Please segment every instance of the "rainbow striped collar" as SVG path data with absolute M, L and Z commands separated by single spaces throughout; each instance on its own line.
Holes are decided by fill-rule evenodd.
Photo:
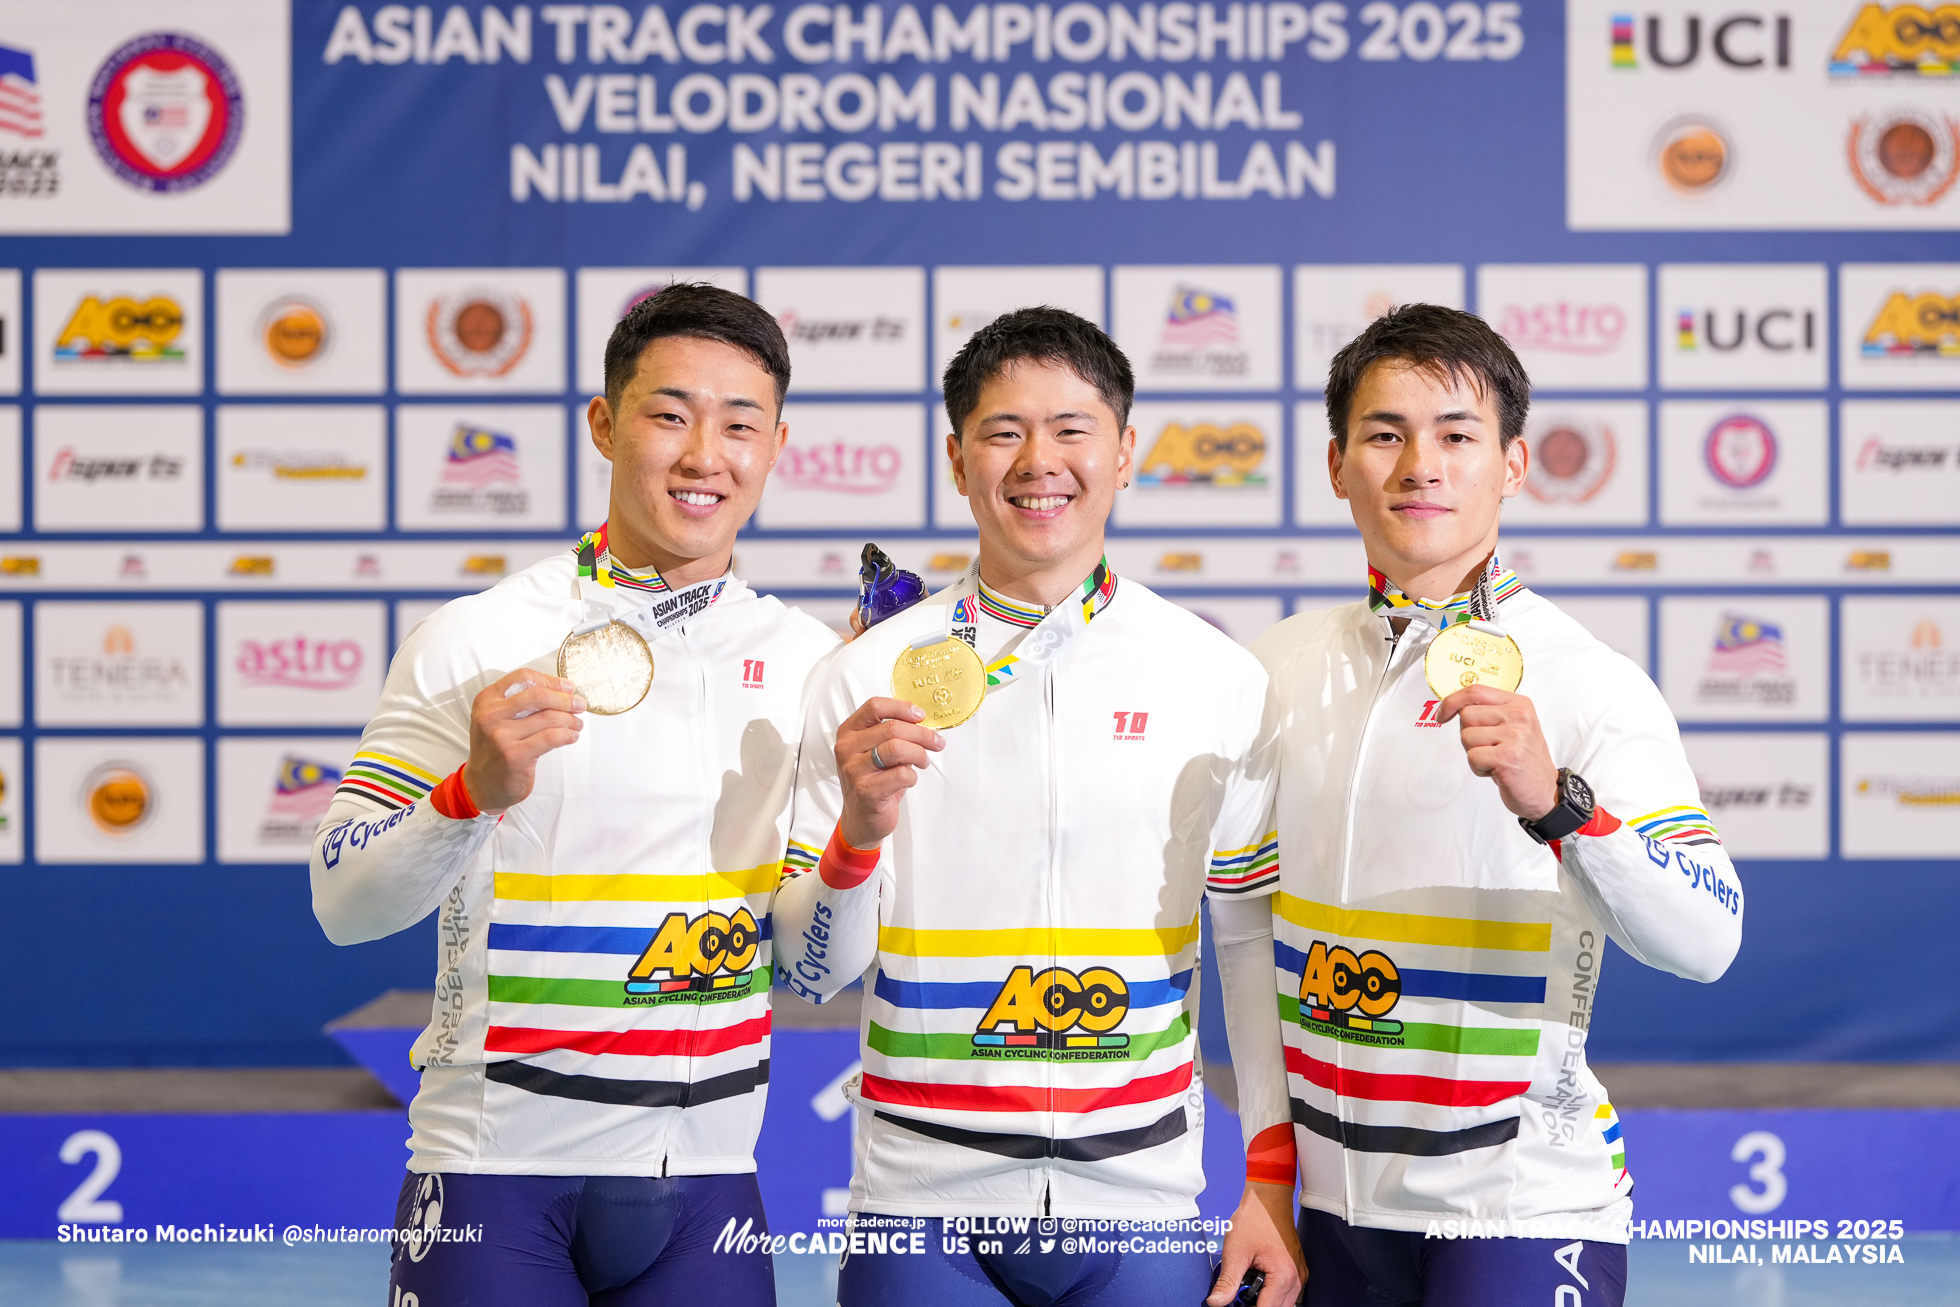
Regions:
M 576 548 L 578 577 L 593 579 L 599 586 L 659 593 L 671 589 L 656 569 L 630 570 L 615 562 L 610 556 L 607 524 L 603 523 L 598 529 L 583 536 Z
M 1005 597 L 992 590 L 975 576 L 976 589 L 971 599 L 978 612 L 1016 627 L 1033 628 L 1047 616 L 1049 610 Z M 1116 576 L 1104 556 L 1078 589 L 1085 623 L 1093 620 L 1108 605 L 1116 589 Z M 963 616 L 955 614 L 955 622 L 972 621 L 971 615 Z
M 1439 630 L 1472 620 L 1471 603 L 1475 590 L 1455 595 L 1447 601 L 1432 601 L 1408 596 L 1379 570 L 1369 566 L 1369 608 L 1374 614 L 1396 616 L 1393 610 L 1408 609 L 1420 610 L 1424 619 Z M 1522 583 L 1515 573 L 1504 567 L 1494 551 L 1488 562 L 1487 574 L 1492 602 L 1499 603 L 1524 589 Z

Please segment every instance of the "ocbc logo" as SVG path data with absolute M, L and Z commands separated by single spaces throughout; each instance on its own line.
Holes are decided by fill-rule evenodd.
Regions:
M 1114 1030 L 1127 1013 L 1130 998 L 1126 980 L 1112 969 L 1098 966 L 1076 973 L 1062 967 L 1051 967 L 1036 974 L 1031 966 L 1014 967 L 975 1030 L 986 1034 L 1004 1023 L 1023 1033 L 1040 1029 L 1058 1033 L 1078 1027 L 1098 1034 Z
M 1346 946 L 1328 947 L 1324 941 L 1315 940 L 1309 950 L 1299 992 L 1300 1003 L 1346 1012 L 1357 1007 L 1368 1017 L 1384 1016 L 1396 1006 L 1402 991 L 1401 975 L 1393 961 L 1381 952 L 1371 950 L 1358 955 Z
M 755 960 L 760 936 L 757 922 L 746 906 L 729 916 L 713 911 L 690 918 L 684 913 L 669 913 L 629 974 L 630 981 L 643 981 L 664 976 L 674 979 L 711 975 L 718 971 L 738 973 L 748 970 Z

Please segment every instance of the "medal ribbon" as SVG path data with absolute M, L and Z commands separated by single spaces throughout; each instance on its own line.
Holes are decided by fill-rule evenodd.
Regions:
M 1475 620 L 1495 621 L 1498 603 L 1522 590 L 1522 583 L 1515 573 L 1504 567 L 1494 551 L 1473 588 L 1446 601 L 1433 601 L 1409 597 L 1375 567 L 1368 568 L 1370 610 L 1379 615 L 1410 618 L 1435 627 L 1438 631 Z
M 651 592 L 666 592 L 671 588 L 655 569 L 649 569 L 644 573 L 637 573 L 613 562 L 609 549 L 608 524 L 602 523 L 598 529 L 583 536 L 576 548 L 579 578 L 589 578 L 602 588 L 623 588 Z
M 1070 599 L 1047 611 L 1000 596 L 981 583 L 977 559 L 954 588 L 961 594 L 948 609 L 948 636 L 974 645 L 978 632 L 972 633 L 981 613 L 1030 632 L 1015 653 L 1004 654 L 984 666 L 989 690 L 1014 683 L 1018 675 L 1053 657 L 1065 643 L 1096 618 L 1108 605 L 1116 590 L 1117 578 L 1104 556 Z
M 577 547 L 579 594 L 586 600 L 588 619 L 574 629 L 573 635 L 588 633 L 616 620 L 636 630 L 651 643 L 676 624 L 701 613 L 714 604 L 734 578 L 732 570 L 720 577 L 675 590 L 653 568 L 636 574 L 611 560 L 605 524 L 584 536 Z M 626 612 L 610 612 L 606 591 L 632 590 L 655 596 Z

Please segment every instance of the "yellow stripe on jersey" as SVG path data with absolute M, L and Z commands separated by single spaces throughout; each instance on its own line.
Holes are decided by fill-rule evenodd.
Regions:
M 768 893 L 776 888 L 780 864 L 775 862 L 737 871 L 691 875 L 618 874 L 614 875 L 498 873 L 495 877 L 495 894 L 498 899 L 549 902 L 629 901 L 694 901 Z
M 1156 957 L 1173 956 L 1199 941 L 1200 926 L 1196 917 L 1188 926 L 1139 929 L 1107 928 L 1015 928 L 980 930 L 925 929 L 880 927 L 879 946 L 882 951 L 903 956 L 931 958 L 1047 955 L 1060 956 L 1129 956 Z
M 1276 913 L 1281 919 L 1307 930 L 1377 941 L 1478 949 L 1529 952 L 1550 952 L 1551 924 L 1470 919 L 1339 908 L 1279 892 L 1274 895 Z
M 440 783 L 443 778 L 401 758 L 374 751 L 361 751 L 356 754 L 355 761 L 362 759 L 369 759 L 401 769 L 427 781 L 431 787 Z

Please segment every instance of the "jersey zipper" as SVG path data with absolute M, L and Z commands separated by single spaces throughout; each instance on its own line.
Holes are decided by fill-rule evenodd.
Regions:
M 1055 663 L 1051 658 L 1045 667 L 1044 690 L 1047 713 L 1048 792 L 1049 800 L 1049 863 L 1045 896 L 1048 922 L 1049 967 L 1058 966 L 1057 933 L 1060 925 L 1061 827 L 1061 801 L 1057 687 L 1058 675 Z M 1047 1129 L 1051 1141 L 1058 1127 L 1055 1111 L 1057 1063 L 1047 1059 L 1043 1064 L 1048 1095 Z M 1051 1157 L 1044 1160 L 1042 1214 L 1049 1210 L 1053 1170 Z

